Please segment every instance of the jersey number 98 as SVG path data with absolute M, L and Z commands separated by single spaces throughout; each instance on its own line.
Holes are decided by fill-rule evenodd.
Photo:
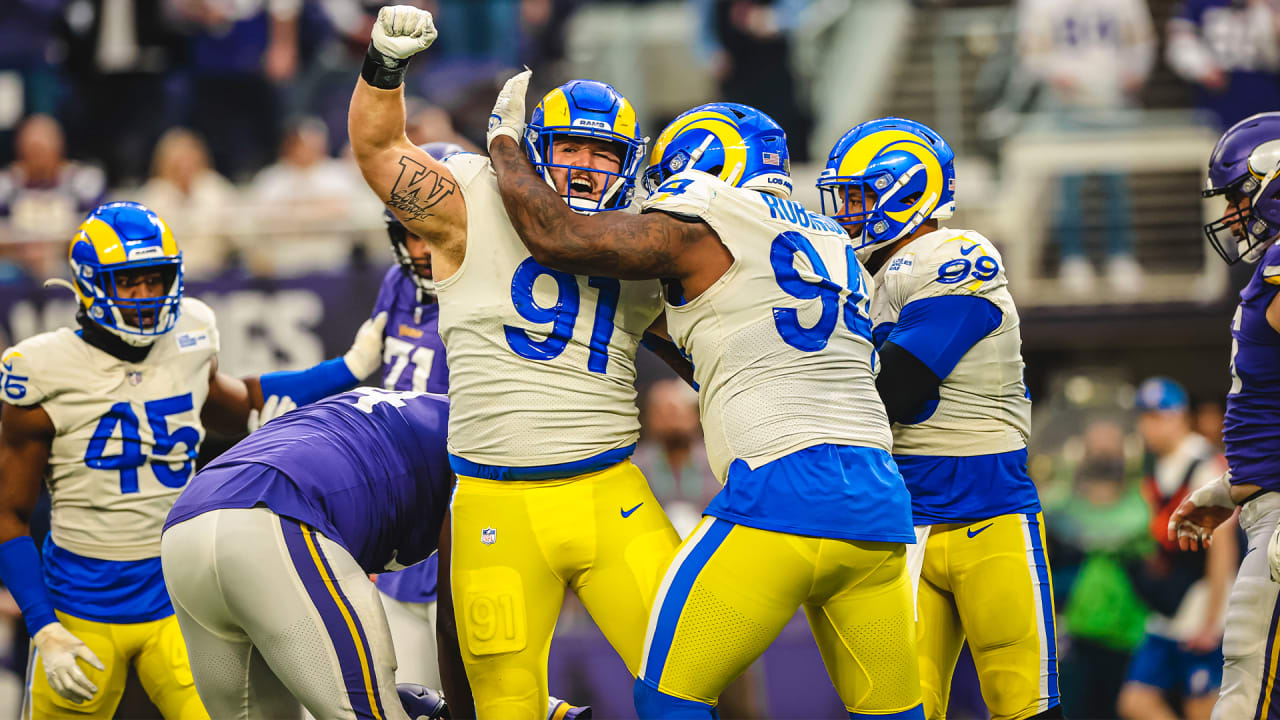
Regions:
M 773 308 L 775 325 L 782 339 L 789 345 L 804 352 L 816 352 L 825 348 L 839 321 L 840 307 L 843 299 L 843 321 L 849 331 L 870 341 L 873 334 L 869 314 L 869 300 L 860 266 L 851 247 L 846 247 L 848 286 L 845 298 L 846 288 L 833 281 L 821 257 L 807 238 L 798 232 L 788 231 L 777 236 L 771 244 L 770 259 L 778 286 L 787 294 L 802 300 L 820 299 L 822 310 L 817 323 L 810 327 L 802 326 L 797 308 Z M 795 255 L 803 253 L 817 278 L 809 279 L 802 277 L 795 265 Z

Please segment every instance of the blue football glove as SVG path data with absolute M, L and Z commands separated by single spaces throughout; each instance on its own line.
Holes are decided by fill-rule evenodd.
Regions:
M 403 707 L 410 720 L 432 720 L 450 718 L 443 695 L 438 691 L 423 685 L 414 683 L 397 683 L 397 692 Z

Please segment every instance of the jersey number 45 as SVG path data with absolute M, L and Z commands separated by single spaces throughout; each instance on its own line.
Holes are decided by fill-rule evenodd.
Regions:
M 200 433 L 196 427 L 182 426 L 170 431 L 167 417 L 193 410 L 192 393 L 182 395 L 146 402 L 143 406 L 146 418 L 154 439 L 150 462 L 151 468 L 157 480 L 166 487 L 175 488 L 183 487 L 191 477 L 200 441 Z M 138 469 L 148 462 L 147 454 L 143 452 L 138 417 L 129 402 L 119 402 L 114 404 L 100 420 L 87 447 L 84 461 L 90 468 L 119 471 L 121 494 L 139 492 Z M 179 445 L 185 446 L 186 459 L 176 470 L 165 460 L 156 458 L 172 455 Z M 115 435 L 117 426 L 120 430 L 120 454 L 106 455 L 107 444 Z

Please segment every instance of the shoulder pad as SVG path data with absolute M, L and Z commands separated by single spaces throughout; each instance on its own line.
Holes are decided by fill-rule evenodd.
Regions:
M 36 405 L 44 401 L 48 395 L 35 371 L 48 361 L 44 348 L 48 343 L 44 334 L 26 340 L 6 350 L 0 358 L 0 400 L 16 406 L 27 407 Z
M 453 174 L 455 182 L 464 186 L 468 185 L 485 171 L 493 173 L 491 161 L 487 156 L 468 152 L 452 154 L 440 162 Z
M 944 295 L 983 295 L 1007 284 L 1002 258 L 992 243 L 981 235 L 971 232 L 942 230 L 909 246 L 915 253 L 910 274 L 916 279 L 917 288 L 911 293 L 917 297 Z
M 184 297 L 181 304 L 182 316 L 173 331 L 176 343 L 180 352 L 187 352 L 206 349 L 214 353 L 219 352 L 220 340 L 217 330 L 215 313 L 207 304 L 195 298 Z
M 685 216 L 702 218 L 707 214 L 712 201 L 725 184 L 710 175 L 696 170 L 686 170 L 669 178 L 659 188 L 644 199 L 641 206 L 643 211 L 660 211 Z

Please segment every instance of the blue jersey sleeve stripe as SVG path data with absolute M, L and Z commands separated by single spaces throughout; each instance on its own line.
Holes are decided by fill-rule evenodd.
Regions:
M 907 304 L 901 311 L 897 322 L 887 339 L 910 352 L 923 362 L 940 378 L 945 379 L 973 345 L 999 326 L 1003 318 L 1002 312 L 990 301 L 981 297 L 949 295 L 922 299 Z

